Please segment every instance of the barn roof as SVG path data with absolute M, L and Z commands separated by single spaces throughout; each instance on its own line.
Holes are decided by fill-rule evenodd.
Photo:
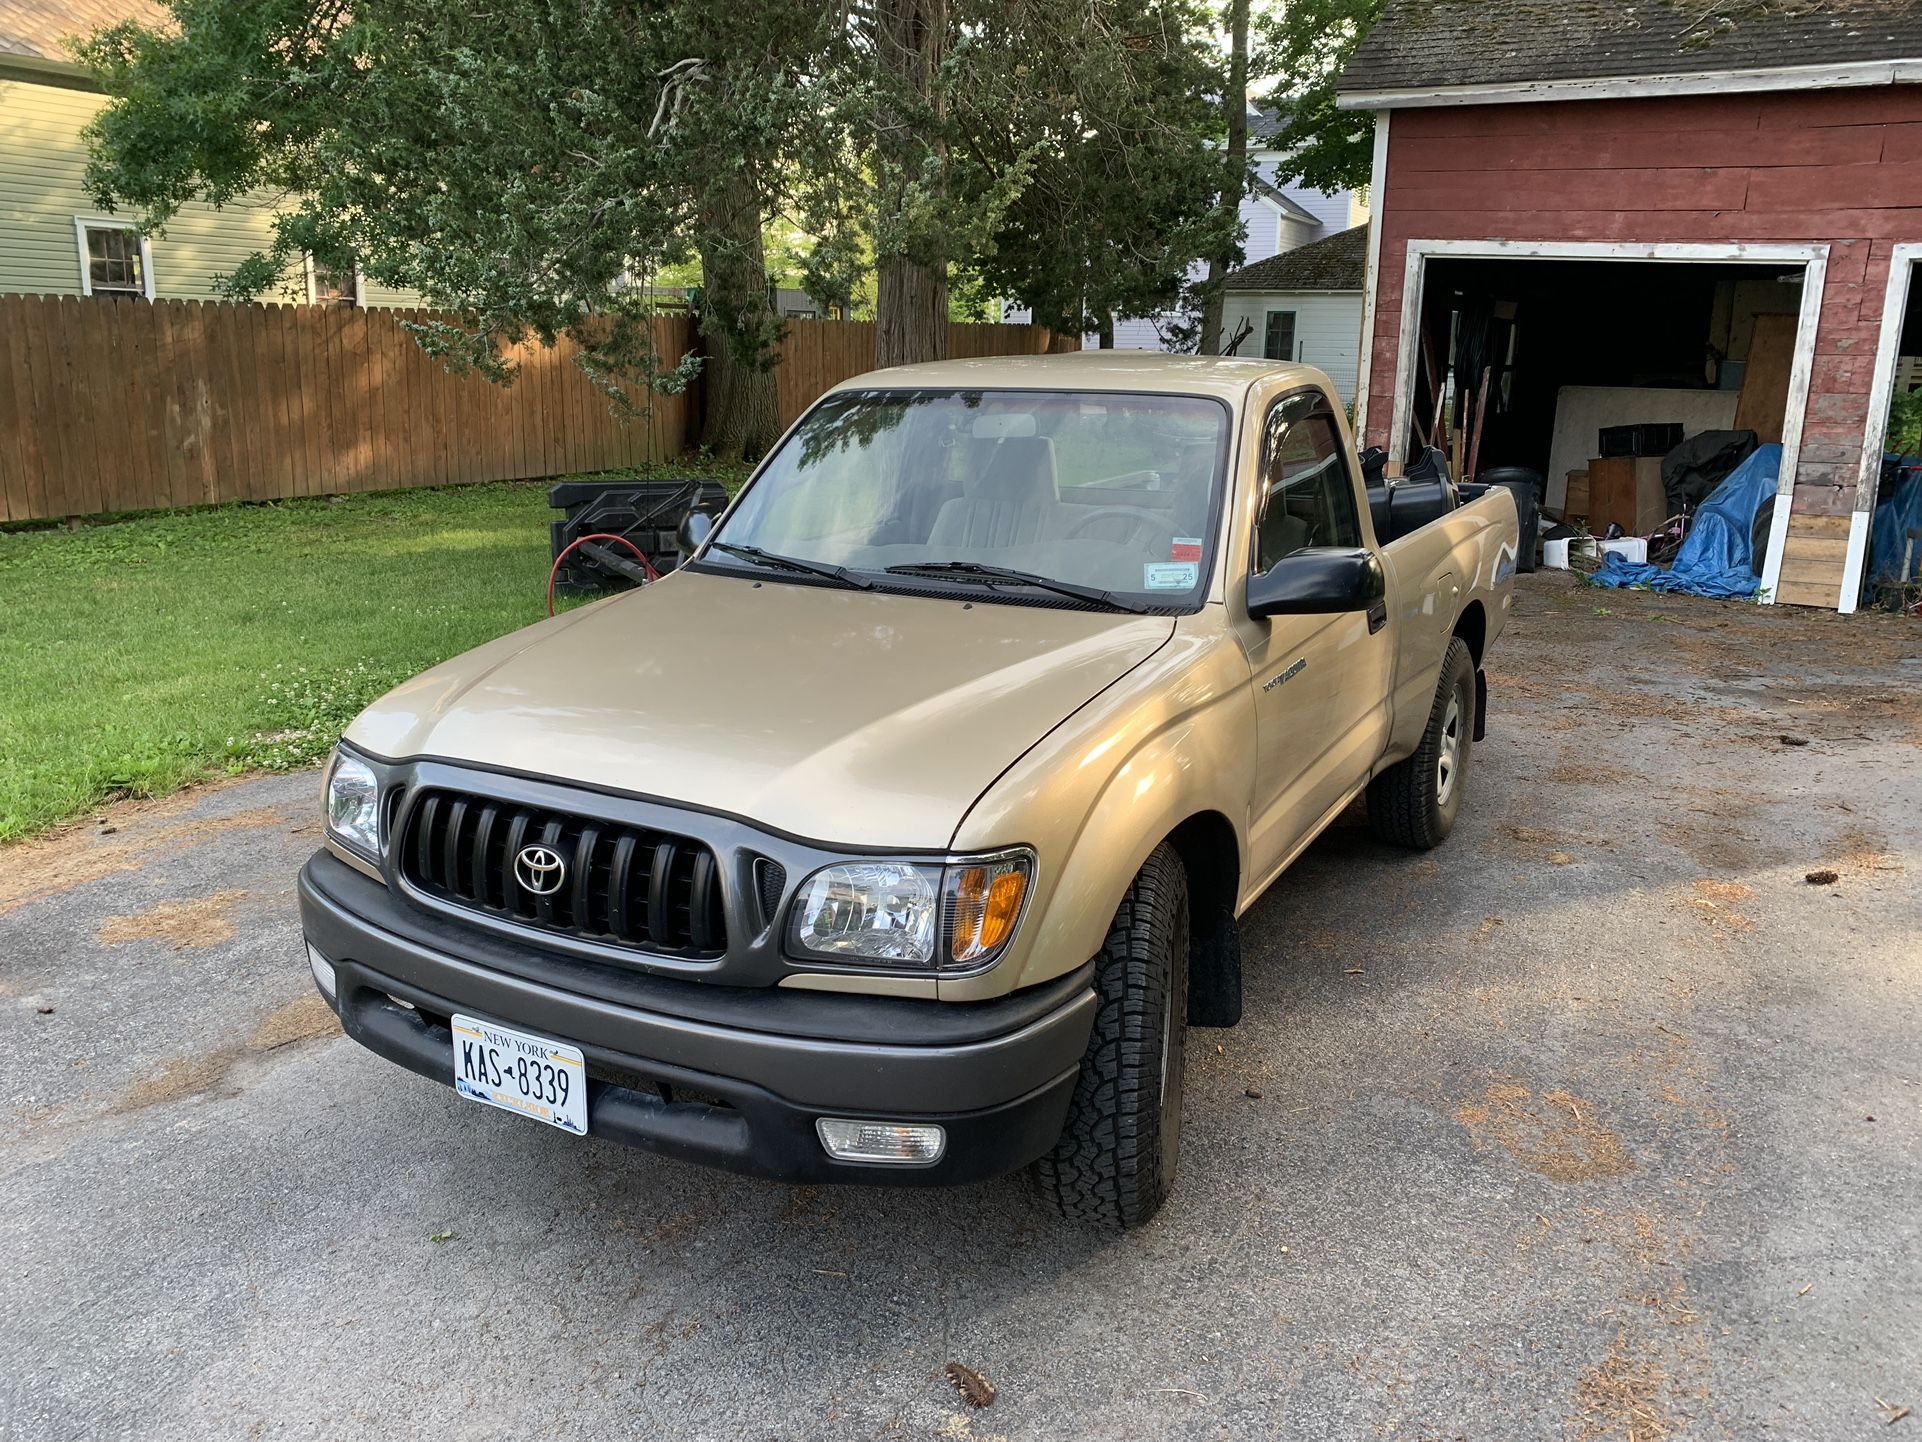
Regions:
M 1224 286 L 1229 291 L 1358 291 L 1364 288 L 1369 227 L 1365 224 L 1238 269 L 1225 277 Z
M 1546 82 L 1697 75 L 1922 59 L 1922 7 L 1913 0 L 1391 0 L 1383 16 L 1352 57 L 1338 85 L 1344 100 L 1373 93 Z
M 167 10 L 154 0 L 56 0 L 0 0 L 0 57 L 19 57 L 68 65 L 74 61 L 63 42 L 68 36 L 83 35 L 127 19 L 152 26 L 170 19 Z

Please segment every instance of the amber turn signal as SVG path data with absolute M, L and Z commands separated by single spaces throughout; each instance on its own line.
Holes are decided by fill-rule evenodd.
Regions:
M 1012 934 L 1022 909 L 1029 873 L 1029 861 L 1025 856 L 968 864 L 949 870 L 952 905 L 950 932 L 950 952 L 953 963 L 968 964 L 985 958 L 1001 948 Z

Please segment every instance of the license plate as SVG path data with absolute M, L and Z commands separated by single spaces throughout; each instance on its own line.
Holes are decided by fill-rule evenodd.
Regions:
M 580 1135 L 587 1134 L 586 1079 L 583 1053 L 577 1048 L 463 1015 L 452 1016 L 454 1081 L 460 1095 Z

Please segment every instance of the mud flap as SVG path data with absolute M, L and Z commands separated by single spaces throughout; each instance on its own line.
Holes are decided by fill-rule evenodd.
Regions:
M 1208 925 L 1193 937 L 1190 951 L 1188 1010 L 1188 1024 L 1197 1027 L 1226 1028 L 1238 1024 L 1242 1013 L 1242 978 L 1238 923 L 1230 910 L 1222 908 L 1215 911 Z
M 1476 713 L 1472 739 L 1479 743 L 1485 739 L 1489 688 L 1485 670 L 1478 667 L 1475 674 L 1476 698 Z

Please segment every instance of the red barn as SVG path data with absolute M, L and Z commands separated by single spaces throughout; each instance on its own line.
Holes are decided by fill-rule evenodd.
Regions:
M 1851 610 L 1861 596 L 1892 389 L 1922 382 L 1922 287 L 1909 283 L 1922 251 L 1922 0 L 1393 0 L 1342 76 L 1340 106 L 1377 113 L 1357 431 L 1399 460 L 1420 444 L 1441 443 L 1461 462 L 1528 465 L 1547 474 L 1550 510 L 1566 508 L 1608 426 L 1613 447 L 1652 451 L 1673 430 L 1750 429 L 1784 447 L 1777 498 L 1767 517 L 1764 599 Z

